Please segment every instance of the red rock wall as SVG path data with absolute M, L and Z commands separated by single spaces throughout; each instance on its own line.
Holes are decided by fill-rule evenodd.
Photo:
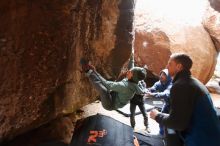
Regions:
M 206 30 L 202 24 L 202 14 L 199 16 L 193 16 L 194 13 L 189 16 L 184 14 L 177 11 L 177 15 L 173 14 L 176 12 L 170 13 L 166 8 L 164 4 L 164 9 L 159 11 L 158 7 L 152 2 L 154 1 L 137 0 L 137 2 L 140 2 L 142 7 L 146 8 L 141 11 L 136 10 L 135 17 L 135 45 L 134 43 L 135 50 L 135 54 L 136 62 L 140 65 L 147 64 L 151 71 L 157 74 L 164 68 L 165 68 L 170 55 L 176 52 L 183 52 L 191 56 L 193 61 L 192 74 L 197 78 L 204 83 L 207 83 L 212 76 L 214 72 L 215 67 L 217 60 L 217 50 L 214 45 L 209 33 Z M 167 16 L 163 14 L 162 11 L 167 12 Z M 195 14 L 199 13 L 198 10 L 195 9 Z M 182 19 L 180 15 L 186 16 Z M 205 12 L 206 7 L 204 7 Z M 169 6 L 170 4 L 166 4 Z
M 132 35 L 131 37 L 133 14 L 133 1 L 119 0 L 104 1 L 100 0 L 76 0 L 64 1 L 34 0 L 30 1 L 26 0 L 2 0 L 0 3 L 0 19 L 2 20 L 0 24 L 0 65 L 2 68 L 0 71 L 0 135 L 1 140 L 13 138 L 15 136 L 37 127 L 47 122 L 56 117 L 72 112 L 86 104 L 95 100 L 97 95 L 85 76 L 80 72 L 79 59 L 84 56 L 92 61 L 99 71 L 110 78 L 117 76 L 122 65 L 129 56 L 131 48 Z
M 220 50 L 220 20 L 219 22 L 220 18 L 220 12 L 214 10 L 210 7 L 211 8 L 207 9 L 206 13 L 203 20 L 203 25 L 204 27 L 207 31 L 211 37 L 213 42 L 214 42 L 216 50 L 219 52 Z

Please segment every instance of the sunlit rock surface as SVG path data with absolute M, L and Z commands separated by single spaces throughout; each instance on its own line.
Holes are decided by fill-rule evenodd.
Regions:
M 168 60 L 171 53 L 180 52 L 186 53 L 192 57 L 194 63 L 192 69 L 192 74 L 205 84 L 210 78 L 213 74 L 215 67 L 216 63 L 217 53 L 216 49 L 208 33 L 204 28 L 202 24 L 202 19 L 204 15 L 206 9 L 207 3 L 203 3 L 199 1 L 194 1 L 189 4 L 182 0 L 180 3 L 173 1 L 172 5 L 162 1 L 159 5 L 152 0 L 137 0 L 135 12 L 135 52 L 136 60 L 140 65 L 147 64 L 150 70 L 158 74 L 166 65 Z M 191 8 L 194 11 L 191 14 Z
M 206 13 L 205 14 L 204 18 L 203 23 L 204 28 L 207 30 L 213 41 L 218 52 L 220 51 L 220 12 L 216 11 L 211 8 L 208 8 Z
M 0 73 L 0 141 L 12 138 L 20 134 L 40 126 L 59 116 L 70 113 L 83 106 L 95 100 L 97 95 L 85 76 L 82 72 L 78 62 L 82 56 L 90 59 L 100 72 L 101 72 L 107 77 L 113 77 L 117 75 L 122 65 L 129 57 L 132 39 L 133 1 L 119 0 L 104 1 L 98 0 L 92 0 L 48 1 L 43 0 L 35 1 L 28 1 L 22 0 L 12 1 L 2 0 L 0 3 L 0 17 L 1 21 L 0 26 L 0 64 L 1 68 Z

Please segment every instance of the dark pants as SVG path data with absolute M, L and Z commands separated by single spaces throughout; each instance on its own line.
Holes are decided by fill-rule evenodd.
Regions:
M 161 111 L 163 113 L 167 113 L 168 115 L 170 107 L 168 104 L 164 104 Z M 160 131 L 158 132 L 162 135 L 164 135 L 164 126 L 161 124 L 159 124 Z
M 180 133 L 178 133 L 171 129 L 166 129 L 165 127 L 165 140 L 166 144 L 164 145 L 169 146 L 184 146 L 184 143 L 179 134 Z
M 130 104 L 130 114 L 131 112 L 130 121 L 131 125 L 134 129 L 135 123 L 135 114 L 136 106 L 138 106 L 144 118 L 144 125 L 147 126 L 148 126 L 148 120 L 147 113 L 146 115 L 144 104 L 143 97 L 144 96 L 135 94 L 133 98 L 131 99 Z
M 167 128 L 160 124 L 159 127 L 160 125 L 160 134 L 164 135 L 165 137 L 166 146 L 184 146 L 183 142 L 180 137 L 178 133 L 175 130 Z M 169 113 L 170 108 L 169 104 L 164 104 L 164 105 L 161 111 L 163 113 Z
M 103 107 L 107 110 L 114 110 L 115 108 L 115 97 L 116 93 L 114 92 L 110 92 L 107 88 L 102 82 L 106 80 L 99 74 L 95 71 L 91 71 L 93 72 L 87 73 L 87 77 L 88 76 L 90 81 L 94 87 L 99 93 L 100 95 L 100 99 Z

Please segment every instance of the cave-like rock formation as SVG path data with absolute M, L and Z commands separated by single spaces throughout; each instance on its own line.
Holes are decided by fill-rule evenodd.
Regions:
M 102 0 L 75 0 L 65 1 L 33 0 L 29 1 L 25 0 L 2 0 L 0 3 L 0 64 L 1 68 L 0 73 L 0 141 L 10 139 L 20 134 L 35 128 L 51 120 L 72 112 L 96 99 L 96 94 L 90 85 L 86 77 L 80 71 L 79 61 L 82 56 L 90 59 L 100 72 L 109 77 L 113 77 L 117 75 L 122 65 L 128 59 L 131 50 L 133 13 L 133 1 L 119 0 L 104 1 Z
M 9 140 L 18 135 L 36 128 L 55 119 L 54 129 L 58 129 L 64 125 L 71 125 L 70 119 L 63 118 L 63 115 L 71 113 L 83 106 L 95 100 L 97 95 L 85 76 L 81 71 L 79 61 L 82 56 L 92 61 L 98 71 L 102 73 L 105 77 L 114 79 L 118 74 L 129 57 L 134 37 L 135 59 L 138 65 L 147 64 L 152 72 L 158 74 L 160 70 L 164 68 L 171 53 L 176 52 L 185 52 L 192 56 L 194 63 L 192 71 L 195 76 L 205 83 L 209 80 L 213 73 L 216 62 L 216 58 L 219 44 L 219 23 L 217 15 L 208 15 L 203 22 L 196 19 L 201 17 L 184 17 L 179 14 L 174 12 L 177 16 L 175 20 L 166 13 L 155 13 L 163 11 L 160 9 L 155 12 L 154 8 L 161 5 L 164 9 L 164 4 L 157 4 L 152 6 L 150 3 L 144 8 L 144 12 L 136 13 L 135 19 L 135 36 L 133 30 L 134 0 L 75 0 L 65 1 L 33 0 L 29 1 L 25 0 L 2 0 L 0 3 L 0 64 L 1 68 L 0 73 L 0 142 L 3 140 Z M 143 2 L 150 2 L 150 0 L 142 0 Z M 185 13 L 189 10 L 184 7 Z

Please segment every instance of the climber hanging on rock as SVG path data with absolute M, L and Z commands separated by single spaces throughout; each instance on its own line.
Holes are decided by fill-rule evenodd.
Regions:
M 143 94 L 139 94 L 135 93 L 135 94 L 131 100 L 130 101 L 130 114 L 131 112 L 130 119 L 130 123 L 132 128 L 136 127 L 135 126 L 135 114 L 136 106 L 138 106 L 143 116 L 144 120 L 144 124 L 146 128 L 146 130 L 149 134 L 151 131 L 149 127 L 148 121 L 148 117 L 145 109 L 144 102 L 144 96 Z M 134 67 L 134 57 L 135 56 L 131 55 L 128 66 L 128 69 L 130 69 Z M 138 86 L 144 90 L 145 90 L 147 86 L 146 85 L 145 81 L 143 80 L 142 80 L 138 82 Z M 122 71 L 117 80 L 119 81 L 125 78 L 126 78 L 126 72 L 128 71 L 124 71 L 123 73 Z M 145 64 L 143 68 L 146 70 L 148 69 L 147 64 L 146 66 Z
M 99 92 L 102 105 L 106 110 L 115 110 L 124 106 L 133 98 L 134 94 L 145 94 L 147 91 L 147 89 L 144 89 L 138 86 L 138 82 L 145 79 L 146 75 L 146 71 L 144 68 L 138 67 L 134 67 L 134 61 L 133 52 L 131 55 L 132 60 L 130 58 L 129 65 L 131 69 L 127 71 L 126 76 L 126 78 L 125 78 L 120 81 L 109 81 L 105 79 L 96 71 L 94 66 L 87 60 L 85 59 L 81 59 L 80 61 L 82 68 L 83 72 L 85 72 L 90 81 L 97 91 Z

